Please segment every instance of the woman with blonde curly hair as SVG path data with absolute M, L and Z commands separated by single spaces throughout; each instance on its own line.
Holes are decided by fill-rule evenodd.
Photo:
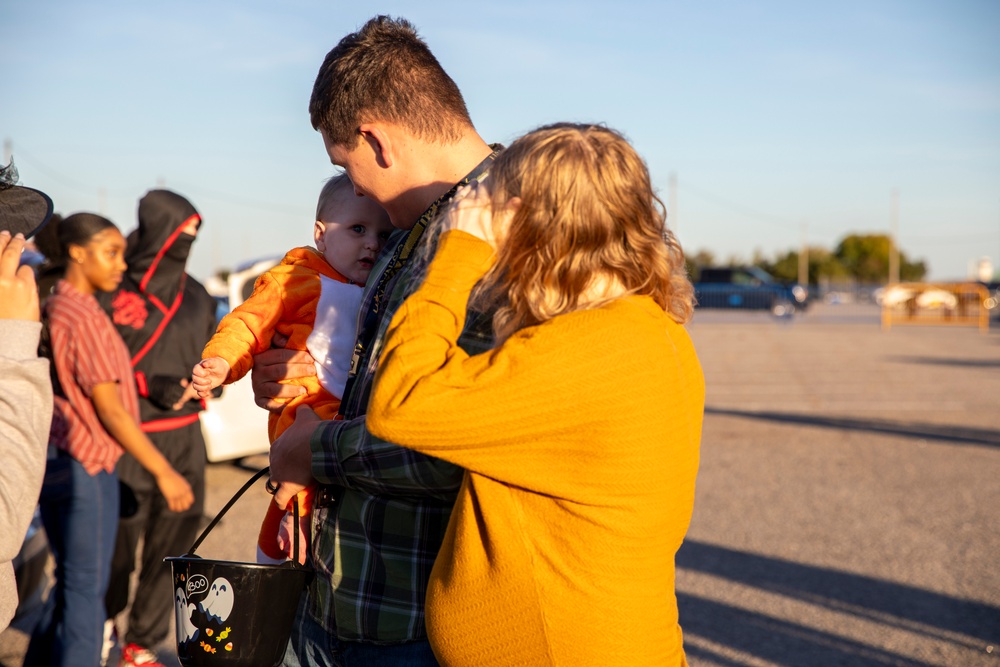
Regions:
M 693 296 L 680 247 L 665 225 L 665 216 L 642 159 L 621 135 L 603 126 L 559 124 L 541 128 L 515 141 L 497 160 L 486 183 L 458 195 L 422 287 L 397 312 L 389 332 L 367 416 L 372 434 L 465 467 L 467 471 L 429 586 L 426 610 L 429 639 L 441 664 L 450 666 L 531 665 L 589 666 L 686 665 L 674 587 L 674 561 L 692 514 L 704 401 L 704 380 L 692 342 L 682 325 L 691 316 Z M 457 344 L 471 297 L 472 308 L 494 310 L 495 349 L 470 358 Z

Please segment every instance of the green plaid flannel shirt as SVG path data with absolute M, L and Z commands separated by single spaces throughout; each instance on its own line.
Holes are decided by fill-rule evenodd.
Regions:
M 440 229 L 438 213 L 443 211 L 459 186 L 484 177 L 501 147 L 496 145 L 492 154 L 422 214 L 412 231 L 396 231 L 377 262 L 366 286 L 358 322 L 376 327 L 369 345 L 355 356 L 355 378 L 349 382 L 340 410 L 345 419 L 323 423 L 311 440 L 313 474 L 334 499 L 313 510 L 312 561 L 317 573 L 309 589 L 309 610 L 315 620 L 341 640 L 392 643 L 425 638 L 424 605 L 427 582 L 443 538 L 463 475 L 463 469 L 372 436 L 366 429 L 364 417 L 384 337 L 394 313 L 422 281 Z M 471 312 L 458 344 L 471 355 L 489 350 L 493 342 L 490 317 Z

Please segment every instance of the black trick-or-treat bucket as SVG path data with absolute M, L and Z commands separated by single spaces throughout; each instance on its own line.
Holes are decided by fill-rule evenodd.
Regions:
M 171 565 L 175 592 L 176 636 L 178 657 L 183 667 L 275 667 L 280 664 L 284 655 L 301 595 L 313 572 L 293 560 L 277 565 L 269 565 L 204 559 L 194 553 L 196 549 L 229 509 L 253 483 L 270 471 L 266 467 L 254 475 L 236 494 L 205 529 L 185 556 L 165 558 Z M 295 517 L 293 554 L 298 554 L 298 510 L 296 505 Z

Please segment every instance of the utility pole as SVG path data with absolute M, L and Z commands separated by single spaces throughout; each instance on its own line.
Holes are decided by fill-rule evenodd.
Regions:
M 677 187 L 678 181 L 676 172 L 671 172 L 669 176 L 669 198 L 668 202 L 669 206 L 668 215 L 669 225 L 676 238 L 678 231 L 678 216 Z
M 808 274 L 808 254 L 807 233 L 808 225 L 806 221 L 802 221 L 802 244 L 798 259 L 798 283 L 808 288 L 809 281 Z
M 889 273 L 888 277 L 889 283 L 898 283 L 900 280 L 900 274 L 898 244 L 899 208 L 899 192 L 898 188 L 893 188 L 891 192 L 890 246 L 889 247 Z

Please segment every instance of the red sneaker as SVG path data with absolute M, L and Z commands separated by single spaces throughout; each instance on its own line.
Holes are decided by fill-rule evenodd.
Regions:
M 121 659 L 119 663 L 119 667 L 166 667 L 159 660 L 155 652 L 149 649 L 133 643 L 128 643 L 122 650 Z

